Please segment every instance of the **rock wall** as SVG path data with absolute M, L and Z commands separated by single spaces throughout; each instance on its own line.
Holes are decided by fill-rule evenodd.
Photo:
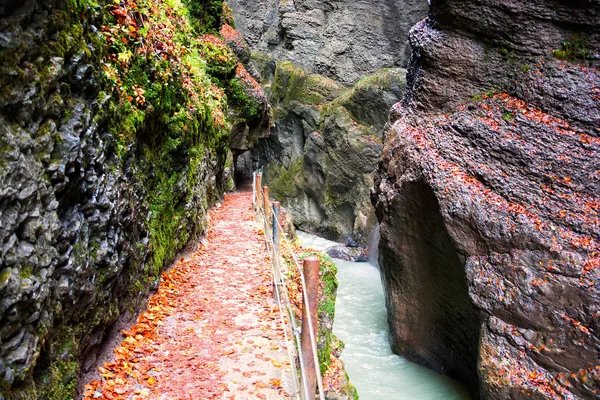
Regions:
M 239 170 L 249 171 L 254 160 L 265 166 L 266 180 L 275 196 L 293 213 L 295 222 L 301 229 L 344 242 L 350 237 L 366 247 L 375 219 L 369 198 L 372 176 L 381 153 L 381 137 L 390 107 L 401 98 L 405 84 L 404 70 L 397 67 L 407 65 L 409 51 L 407 34 L 410 27 L 425 16 L 428 5 L 426 1 L 255 1 L 235 0 L 230 2 L 237 27 L 247 40 L 249 49 L 254 55 L 248 70 L 261 80 L 273 112 L 273 125 L 268 139 L 260 141 L 253 151 L 238 159 Z
M 389 108 L 401 98 L 405 84 L 405 71 L 401 69 L 386 69 L 364 79 L 349 90 L 331 80 L 315 74 L 309 74 L 287 62 L 274 63 L 256 60 L 264 77 L 271 77 L 266 89 L 274 116 L 274 126 L 270 132 L 270 137 L 259 141 L 251 155 L 264 167 L 264 182 L 269 186 L 274 197 L 280 199 L 294 217 L 294 222 L 300 229 L 318 234 L 327 238 L 343 242 L 350 238 L 366 246 L 375 223 L 375 215 L 369 199 L 369 191 L 373 184 L 373 176 L 382 148 L 381 136 Z
M 206 227 L 206 211 L 230 185 L 233 159 L 228 147 L 231 123 L 255 125 L 263 120 L 265 110 L 255 82 L 240 67 L 231 50 L 215 35 L 197 36 L 202 26 L 195 26 L 182 14 L 183 6 L 160 13 L 144 9 L 149 3 L 98 3 L 91 1 L 29 1 L 0 3 L 0 399 L 74 398 L 81 359 L 100 345 L 109 327 L 122 312 L 135 309 L 159 280 L 161 271 L 190 239 L 200 236 Z M 158 22 L 179 36 L 151 38 L 167 31 L 152 28 Z M 147 47 L 139 46 L 139 37 L 145 35 Z M 178 39 L 188 38 L 182 53 Z M 148 31 L 139 30 L 142 18 Z M 171 38 L 173 46 L 162 46 Z M 218 12 L 211 20 L 220 21 Z
M 414 23 L 425 17 L 428 7 L 427 1 L 421 0 L 330 0 L 324 1 L 306 0 L 280 1 L 260 0 L 256 1 L 240 0 L 228 1 L 232 8 L 238 30 L 246 37 L 253 50 L 267 54 L 272 58 L 279 61 L 289 61 L 311 73 L 319 74 L 345 84 L 352 84 L 384 67 L 405 67 L 409 59 L 408 32 Z
M 409 70 L 407 92 L 402 102 L 394 106 L 372 198 L 381 224 L 380 261 L 385 282 L 394 350 L 418 362 L 467 382 L 475 396 L 488 399 L 551 398 L 597 398 L 600 387 L 600 301 L 598 285 L 600 278 L 599 162 L 600 140 L 599 62 L 600 36 L 599 1 L 566 2 L 549 0 L 537 2 L 432 1 L 429 18 L 413 27 L 410 37 L 414 50 Z

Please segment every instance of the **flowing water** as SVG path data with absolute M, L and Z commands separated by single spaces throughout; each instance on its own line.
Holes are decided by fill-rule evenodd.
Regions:
M 356 386 L 361 400 L 380 400 L 384 399 L 413 400 L 462 400 L 470 398 L 465 387 L 452 379 L 425 368 L 409 362 L 403 358 L 393 354 L 390 349 L 384 293 L 378 268 L 370 263 L 355 263 L 334 259 L 337 266 L 339 285 L 336 304 L 336 312 L 333 332 L 346 344 L 342 356 L 351 381 Z M 303 246 L 322 250 L 337 244 L 318 237 L 298 232 L 298 236 Z

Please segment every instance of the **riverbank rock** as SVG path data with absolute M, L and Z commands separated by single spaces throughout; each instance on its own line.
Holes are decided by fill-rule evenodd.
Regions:
M 469 1 L 432 1 L 430 17 L 412 29 L 411 40 L 415 50 L 405 100 L 393 108 L 391 126 L 386 135 L 384 155 L 377 177 L 373 198 L 381 224 L 380 263 L 385 281 L 393 348 L 410 359 L 469 383 L 474 396 L 488 399 L 555 398 L 596 398 L 600 389 L 600 363 L 597 356 L 600 343 L 600 224 L 599 220 L 600 118 L 598 57 L 600 46 L 599 3 L 557 3 L 553 1 L 503 4 Z
M 405 67 L 409 60 L 408 31 L 412 25 L 426 16 L 429 2 L 422 0 L 367 1 L 331 0 L 322 1 L 300 0 L 289 1 L 245 0 L 230 0 L 237 28 L 246 38 L 254 51 L 268 54 L 270 58 L 279 61 L 289 61 L 311 73 L 315 73 L 348 85 L 383 68 L 392 67 Z
M 326 253 L 332 258 L 340 259 L 345 261 L 356 262 L 368 262 L 368 257 L 365 249 L 361 247 L 350 247 L 341 245 L 327 248 Z

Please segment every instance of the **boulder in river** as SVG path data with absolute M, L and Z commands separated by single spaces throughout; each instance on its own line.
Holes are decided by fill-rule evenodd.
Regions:
M 350 247 L 342 245 L 327 248 L 326 253 L 332 258 L 340 259 L 345 261 L 356 262 L 368 262 L 368 257 L 365 249 L 361 247 Z

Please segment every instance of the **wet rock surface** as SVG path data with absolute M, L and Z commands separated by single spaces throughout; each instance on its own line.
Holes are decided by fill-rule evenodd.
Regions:
M 531 3 L 512 2 L 502 6 L 489 2 L 432 1 L 431 18 L 414 27 L 410 40 L 416 50 L 409 73 L 408 91 L 402 103 L 393 107 L 390 129 L 386 132 L 384 157 L 377 174 L 373 198 L 381 224 L 380 263 L 385 281 L 393 348 L 411 359 L 469 383 L 474 395 L 487 399 L 554 398 L 596 398 L 600 386 L 599 337 L 600 229 L 599 210 L 600 135 L 598 129 L 600 75 L 596 67 L 599 50 L 598 2 L 565 3 L 550 1 Z M 580 54 L 561 61 L 564 40 L 572 40 L 585 30 L 585 58 Z M 512 30 L 517 25 L 530 28 Z
M 408 47 L 407 34 L 412 25 L 426 16 L 428 4 L 425 0 L 359 1 L 338 0 L 316 1 L 312 0 L 274 1 L 261 0 L 257 1 L 239 0 L 230 1 L 238 30 L 247 38 L 254 51 L 262 52 L 279 61 L 288 61 L 312 73 L 316 73 L 346 84 L 352 84 L 384 67 L 405 67 L 408 62 L 410 53 Z
M 157 238 L 150 233 L 153 227 L 163 242 L 168 241 L 165 231 L 157 232 L 155 201 L 150 195 L 157 175 L 166 171 L 148 161 L 143 143 L 138 142 L 140 148 L 117 149 L 116 135 L 110 131 L 116 121 L 107 121 L 108 94 L 98 92 L 104 79 L 96 40 L 102 21 L 99 11 L 87 8 L 79 15 L 86 23 L 70 21 L 63 2 L 4 2 L 0 7 L 0 347 L 0 398 L 62 398 L 73 391 L 80 368 L 79 361 L 101 344 L 109 327 L 123 311 L 132 309 L 144 301 L 149 290 L 156 287 L 163 264 L 171 261 L 163 254 L 157 257 Z M 229 176 L 225 167 L 226 143 L 208 145 L 198 163 L 172 162 L 167 172 L 178 178 L 173 185 L 171 207 L 179 211 L 179 228 L 186 233 L 172 243 L 175 251 L 184 246 L 188 239 L 199 235 L 205 227 L 207 207 L 223 192 Z M 173 159 L 187 159 L 187 149 L 182 145 Z
M 346 261 L 353 262 L 367 262 L 368 260 L 367 254 L 365 249 L 361 247 L 350 247 L 341 245 L 327 248 L 326 252 L 330 257 Z

